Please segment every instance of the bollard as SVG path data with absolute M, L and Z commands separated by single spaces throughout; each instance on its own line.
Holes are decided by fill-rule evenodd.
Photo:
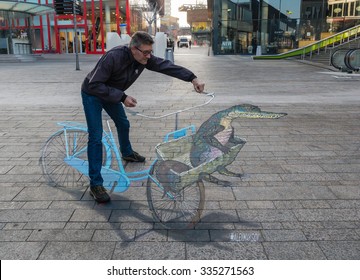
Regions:
M 169 60 L 174 63 L 174 58 L 173 49 L 171 48 L 166 48 L 165 55 L 165 59 Z

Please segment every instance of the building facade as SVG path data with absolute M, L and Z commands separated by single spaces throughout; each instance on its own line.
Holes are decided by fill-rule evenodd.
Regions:
M 58 15 L 54 13 L 49 13 L 45 15 L 21 14 L 16 15 L 12 12 L 10 16 L 0 16 L 0 53 L 22 53 L 22 50 L 9 46 L 9 37 L 15 41 L 20 41 L 24 44 L 31 44 L 31 53 L 74 53 L 75 32 L 74 25 L 76 19 L 76 31 L 79 42 L 77 48 L 78 53 L 99 54 L 106 52 L 106 36 L 108 32 L 115 32 L 120 35 L 129 34 L 129 35 L 138 30 L 142 30 L 147 31 L 147 25 L 144 19 L 144 14 L 149 12 L 149 6 L 156 4 L 159 8 L 157 12 L 161 14 L 163 10 L 164 0 L 151 0 L 147 1 L 131 0 L 80 0 L 80 5 L 82 10 L 82 14 L 75 17 L 71 14 L 64 14 Z M 32 2 L 53 7 L 55 0 L 25 0 L 25 2 Z M 28 35 L 24 36 L 24 30 L 26 30 Z
M 186 5 L 182 6 L 188 13 L 188 21 L 193 40 L 201 44 L 210 44 L 215 55 L 222 54 L 271 54 L 284 52 L 291 49 L 301 47 L 340 31 L 358 24 L 360 20 L 360 0 L 207 0 L 207 5 L 201 4 L 205 7 Z M 137 30 L 148 31 L 148 23 L 144 19 L 144 14 L 151 14 L 151 7 L 157 7 L 156 14 L 164 17 L 163 21 L 156 20 L 154 31 L 164 31 L 176 39 L 177 29 L 181 35 L 176 19 L 168 15 L 170 0 L 80 0 L 82 14 L 75 17 L 71 14 L 57 15 L 53 13 L 42 14 L 28 12 L 33 9 L 22 12 L 16 11 L 14 7 L 32 3 L 37 4 L 37 7 L 53 7 L 55 0 L 0 0 L 0 53 L 74 53 L 76 48 L 79 53 L 94 54 L 103 54 L 106 50 L 106 37 L 109 32 L 115 32 L 122 36 L 126 34 L 130 35 Z M 78 47 L 74 48 L 75 28 L 75 19 Z
M 329 25 L 329 32 L 338 32 L 359 24 L 360 22 L 360 1 L 356 0 L 328 0 L 327 21 Z
M 360 0 L 208 0 L 208 6 L 212 21 L 212 46 L 214 54 L 254 54 L 257 52 L 263 54 L 271 54 L 284 52 L 291 49 L 301 47 L 358 24 L 360 19 Z

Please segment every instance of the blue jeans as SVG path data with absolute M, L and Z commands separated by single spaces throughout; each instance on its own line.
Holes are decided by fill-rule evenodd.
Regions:
M 129 156 L 133 152 L 129 138 L 129 134 L 130 124 L 128 120 L 124 109 L 121 103 L 116 104 L 103 102 L 99 97 L 86 94 L 85 92 L 81 92 L 83 105 L 88 129 L 88 152 L 90 186 L 97 186 L 103 184 L 103 179 L 101 175 L 102 157 L 103 156 L 102 143 L 103 126 L 102 123 L 102 109 L 104 109 L 114 122 L 117 130 L 119 144 L 120 146 L 120 151 L 123 156 Z

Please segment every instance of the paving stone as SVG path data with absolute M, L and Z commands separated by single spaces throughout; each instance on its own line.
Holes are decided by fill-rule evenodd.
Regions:
M 330 203 L 329 205 L 328 201 L 320 200 L 312 200 L 307 201 L 301 201 L 303 208 L 331 208 Z
M 148 230 L 138 229 L 136 231 L 135 241 L 164 241 L 168 240 L 168 231 L 163 229 Z
M 96 203 L 94 200 L 90 201 L 70 201 L 66 200 L 68 201 L 52 201 L 51 205 L 48 207 L 51 209 L 92 209 L 94 208 Z
M 301 209 L 303 208 L 303 204 L 298 200 L 283 200 L 281 201 L 273 201 L 274 205 L 275 205 L 276 209 Z
M 86 222 L 69 222 L 67 223 L 66 224 L 65 229 L 68 230 L 75 230 L 84 229 L 86 228 L 87 224 Z
M 211 241 L 214 242 L 258 242 L 263 241 L 263 238 L 260 231 L 248 230 L 241 230 L 238 229 L 234 230 L 210 230 Z
M 274 209 L 275 207 L 273 202 L 271 201 L 247 201 L 248 208 L 251 209 Z
M 134 241 L 135 235 L 135 230 L 131 230 L 113 229 L 109 230 L 106 229 L 102 230 L 95 230 L 92 240 L 93 241 L 97 242 L 98 241 L 125 241 L 127 242 Z
M 271 229 L 273 230 L 278 229 L 282 229 L 284 228 L 282 223 L 278 222 L 264 222 L 262 223 L 261 224 L 261 228 L 266 229 Z
M 211 200 L 209 201 L 217 200 L 220 198 L 228 200 L 234 200 L 234 196 L 232 190 L 232 188 L 219 186 L 213 187 L 209 186 L 211 185 L 207 183 L 205 183 L 206 187 L 205 192 L 205 196 L 206 200 Z M 219 178 L 221 177 L 219 176 L 218 176 Z
M 199 242 L 210 241 L 210 237 L 209 232 L 208 230 L 169 230 L 168 233 L 168 241 L 178 241 L 195 242 Z
M 0 231 L 0 242 L 9 241 L 7 242 L 26 241 L 32 232 L 32 230 L 20 230 L 22 229 L 16 230 L 8 230 L 4 229 Z
M 329 186 L 329 189 L 335 194 L 337 198 L 342 199 L 360 199 L 360 186 L 358 185 L 356 186 Z
M 6 222 L 52 222 L 56 221 L 60 222 L 69 220 L 73 213 L 73 210 L 48 210 L 50 209 L 44 210 L 34 210 L 28 209 L 30 210 L 0 210 L 0 220 Z
M 110 223 L 106 221 L 102 222 L 87 222 L 86 227 L 86 229 L 98 229 L 102 230 L 111 229 L 119 229 L 121 224 L 119 223 Z
M 42 251 L 46 244 L 46 242 L 0 242 L 0 259 L 3 260 L 36 260 Z
M 15 200 L 18 201 L 29 201 L 33 200 L 37 201 L 44 200 L 79 200 L 82 196 L 84 191 L 67 189 L 51 187 L 39 187 L 35 188 L 29 187 L 30 188 L 25 188 L 16 196 Z
M 57 229 L 50 229 L 52 230 L 44 229 L 38 229 L 40 230 L 35 230 L 28 239 L 30 241 L 90 241 L 93 235 L 94 231 L 92 230 L 79 230 Z
M 319 246 L 327 257 L 328 259 L 333 260 L 359 260 L 360 258 L 360 242 L 359 240 L 357 241 L 334 241 L 330 242 L 320 241 L 318 242 Z
M 131 206 L 132 202 L 127 200 L 128 201 L 117 201 L 111 200 L 110 203 L 102 204 L 95 203 L 94 209 L 98 209 L 102 210 L 107 209 L 130 209 L 130 204 Z M 146 207 L 148 208 L 147 204 Z
M 200 222 L 195 225 L 195 229 L 203 230 L 220 229 L 235 229 L 237 224 L 238 223 L 228 222 L 220 222 L 222 223 L 216 222 L 213 223 L 209 222 Z
M 104 222 L 108 221 L 111 214 L 111 210 L 92 210 L 76 209 L 73 214 L 71 218 L 72 223 L 73 222 Z
M 290 222 L 283 222 L 281 223 L 283 228 L 286 229 L 321 229 L 325 228 L 325 226 L 323 222 L 303 222 L 294 221 Z
M 22 229 L 26 226 L 27 223 L 23 222 L 25 223 L 8 223 L 4 224 L 4 229 L 7 230 Z
M 141 221 L 146 222 L 153 222 L 153 219 L 150 210 L 113 210 L 109 221 L 112 222 L 137 222 Z
M 244 201 L 234 200 L 236 201 L 230 201 L 226 200 L 224 201 L 219 201 L 220 205 L 220 209 L 226 210 L 237 209 L 247 209 L 248 207 L 247 203 Z
M 13 166 L 1 166 L 0 164 L 0 173 L 1 175 L 6 174 L 13 168 L 15 167 Z M 1 152 L 3 148 L 0 148 L 0 150 Z
M 355 209 L 295 209 L 297 210 L 292 210 L 299 221 L 358 221 L 360 218 L 360 212 Z
M 51 201 L 29 201 L 25 203 L 25 205 L 21 208 L 24 209 L 47 209 L 51 203 Z
M 234 189 L 234 192 L 236 199 L 243 200 L 279 200 L 314 199 L 331 199 L 335 198 L 333 193 L 326 187 L 318 186 L 306 186 L 302 187 L 298 186 L 299 187 L 260 187 L 242 188 L 238 188 Z
M 186 259 L 191 260 L 252 260 L 260 260 L 267 259 L 266 255 L 264 254 L 264 250 L 261 244 L 257 242 L 243 242 L 198 242 L 186 243 Z
M 17 202 L 9 201 L 3 202 L 2 200 L 0 203 L 0 210 L 7 209 L 19 209 L 23 207 L 23 204 L 24 206 L 26 202 Z
M 136 229 L 149 230 L 154 228 L 154 223 L 150 222 L 143 222 L 139 221 L 141 222 L 135 222 L 127 223 L 129 222 L 119 223 L 119 228 L 124 229 Z M 161 225 L 160 228 L 162 228 Z
M 270 260 L 323 260 L 327 259 L 326 255 L 324 254 L 322 250 L 316 242 L 286 242 L 280 241 L 282 242 L 267 242 L 263 244 L 266 254 Z
M 341 241 L 345 240 L 349 241 L 356 240 L 360 241 L 360 237 L 356 232 L 354 229 L 349 229 L 343 228 L 341 229 L 309 229 L 303 230 L 304 233 L 307 239 L 307 240 L 316 241 L 321 240 L 319 241 L 328 240 Z
M 155 259 L 160 260 L 185 260 L 185 242 L 161 242 L 157 241 L 153 242 L 142 241 L 140 242 L 125 242 L 117 243 L 114 253 L 112 258 L 118 260 L 151 260 Z
M 235 210 L 220 210 L 222 211 L 204 210 L 201 219 L 202 224 L 203 223 L 223 223 L 234 222 L 238 222 L 240 221 Z
M 282 167 L 286 172 L 291 173 L 320 173 L 325 172 L 320 166 L 312 164 L 296 165 L 285 164 L 287 165 L 282 165 Z
M 111 259 L 115 246 L 115 242 L 48 242 L 46 246 L 42 251 L 39 257 L 40 260 L 107 260 Z
M 55 124 L 60 121 L 85 122 L 79 88 L 85 74 L 92 69 L 100 56 L 88 54 L 82 58 L 82 71 L 73 71 L 73 64 L 61 56 L 57 58 L 50 54 L 42 62 L 25 65 L 6 65 L 0 68 L 0 108 L 2 115 L 0 122 L 0 238 L 0 259 L 160 259 L 215 259 L 359 259 L 360 197 L 358 185 L 360 180 L 359 123 L 360 116 L 358 86 L 360 75 L 352 74 L 345 79 L 335 79 L 321 69 L 294 60 L 268 61 L 253 61 L 249 56 L 208 56 L 205 48 L 194 47 L 190 50 L 175 51 L 176 61 L 194 71 L 206 84 L 206 90 L 216 92 L 216 99 L 205 107 L 179 114 L 179 127 L 195 124 L 197 128 L 211 115 L 236 104 L 247 103 L 257 105 L 263 110 L 289 113 L 286 117 L 278 119 L 238 119 L 233 122 L 235 132 L 248 140 L 228 169 L 233 171 L 245 173 L 243 178 L 226 177 L 216 172 L 212 175 L 231 182 L 231 188 L 205 182 L 205 208 L 200 221 L 193 230 L 167 230 L 153 220 L 146 196 L 146 180 L 133 182 L 126 193 L 111 193 L 111 203 L 97 204 L 85 189 L 64 189 L 50 187 L 43 175 L 39 162 L 41 148 L 48 137 L 60 128 Z M 178 110 L 204 102 L 204 95 L 194 94 L 191 84 L 149 71 L 144 71 L 141 77 L 126 93 L 138 99 L 137 111 L 154 116 Z M 129 114 L 132 143 L 136 150 L 148 158 L 144 164 L 127 164 L 126 171 L 133 171 L 148 168 L 156 157 L 154 146 L 163 141 L 163 136 L 175 128 L 174 116 L 159 121 Z M 22 76 L 20 84 L 8 82 L 16 76 Z M 19 91 L 19 85 L 26 85 L 26 90 Z M 59 75 L 59 67 L 65 71 Z
M 279 210 L 265 209 L 267 210 L 262 209 L 258 209 L 256 210 L 238 210 L 238 215 L 239 213 L 240 220 L 246 221 L 259 222 L 279 222 L 292 221 L 296 221 L 296 218 L 292 211 L 288 210 Z
M 345 164 L 335 164 L 329 165 L 331 164 L 324 164 L 320 166 L 327 172 L 335 172 L 340 173 L 338 172 L 349 173 L 358 173 L 360 169 L 360 164 L 354 164 L 349 163 Z
M 280 174 L 281 178 L 285 181 L 307 181 L 311 182 L 322 181 L 327 181 L 325 182 L 332 181 L 337 181 L 341 180 L 341 178 L 338 174 L 328 173 L 308 173 L 306 174 Z
M 42 229 L 62 229 L 66 226 L 66 222 L 28 222 L 24 227 L 24 229 L 37 229 L 35 230 Z
M 10 187 L 2 189 L 2 191 L 0 195 L 0 200 L 3 201 L 11 201 L 21 192 L 23 188 L 21 187 Z
M 323 221 L 322 223 L 324 227 L 324 228 L 331 229 L 355 229 L 359 228 L 359 221 L 357 220 L 355 221 Z
M 262 233 L 263 236 L 265 241 L 273 242 L 282 241 L 305 241 L 307 240 L 305 235 L 304 234 L 301 230 L 284 230 L 280 229 L 282 230 L 263 230 Z

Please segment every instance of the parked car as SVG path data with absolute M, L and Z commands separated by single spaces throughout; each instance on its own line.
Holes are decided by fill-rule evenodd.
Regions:
M 180 47 L 184 47 L 188 48 L 189 46 L 189 42 L 187 38 L 180 38 L 179 43 L 179 47 L 182 48 Z

